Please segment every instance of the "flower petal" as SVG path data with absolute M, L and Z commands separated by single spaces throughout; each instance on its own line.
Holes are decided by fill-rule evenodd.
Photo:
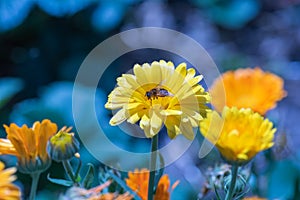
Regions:
M 111 124 L 109 125 L 115 126 L 123 122 L 127 119 L 125 112 L 125 109 L 122 109 L 118 111 L 111 119 L 109 123 Z
M 162 110 L 160 113 L 160 114 L 165 116 L 176 115 L 181 115 L 183 112 L 180 110 L 174 110 L 169 109 L 165 110 Z
M 192 140 L 193 140 L 195 136 L 194 135 L 194 131 L 191 123 L 189 119 L 185 118 L 181 121 L 180 125 L 180 129 L 182 133 L 187 139 Z

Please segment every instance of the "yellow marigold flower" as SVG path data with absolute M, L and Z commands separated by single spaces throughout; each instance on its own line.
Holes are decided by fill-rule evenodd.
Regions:
M 244 200 L 268 200 L 266 198 L 262 198 L 255 196 L 251 197 L 246 197 L 242 199 Z
M 72 128 L 63 127 L 60 131 L 49 139 L 47 147 L 47 150 L 49 154 L 52 159 L 58 162 L 71 159 L 79 150 L 79 141 L 75 138 L 74 133 L 69 133 L 69 132 Z
M 137 169 L 133 172 L 129 172 L 128 175 L 128 179 L 125 179 L 126 183 L 132 190 L 136 192 L 139 197 L 143 200 L 147 200 L 148 194 L 149 174 L 150 174 L 148 169 L 143 169 L 139 170 Z M 158 183 L 156 192 L 154 196 L 154 200 L 169 200 L 170 198 L 170 193 L 169 189 L 170 185 L 170 179 L 169 181 L 168 175 L 163 175 L 160 179 Z M 177 181 L 172 185 L 171 190 L 174 190 L 177 185 L 178 185 L 179 181 Z
M 13 167 L 11 168 L 4 169 L 5 166 L 4 165 L 1 161 L 0 164 L 0 199 L 3 200 L 20 200 L 21 198 L 21 194 L 20 189 L 15 185 L 11 183 L 16 180 L 16 178 L 13 174 L 16 172 L 16 168 Z
M 193 139 L 194 136 L 193 127 L 198 127 L 199 121 L 205 117 L 208 108 L 205 104 L 209 102 L 209 95 L 199 83 L 203 79 L 202 75 L 195 76 L 196 71 L 193 68 L 187 69 L 186 64 L 182 63 L 175 68 L 173 62 L 158 61 L 160 62 L 155 61 L 150 64 L 146 63 L 142 65 L 136 64 L 133 69 L 134 74 L 124 74 L 117 79 L 117 87 L 112 91 L 108 97 L 108 102 L 104 105 L 109 110 L 119 109 L 119 111 L 114 115 L 110 121 L 110 125 L 117 125 L 125 121 L 133 124 L 139 121 L 140 127 L 144 130 L 146 137 L 151 138 L 157 134 L 164 124 L 167 128 L 168 134 L 171 139 L 179 134 L 183 134 L 187 139 Z
M 277 102 L 286 96 L 286 92 L 283 88 L 284 83 L 282 78 L 281 78 L 276 75 L 269 72 L 265 72 L 257 67 L 253 69 L 249 68 L 243 69 L 239 69 L 235 71 L 229 71 L 225 73 L 215 81 L 210 89 L 210 91 L 212 98 L 212 103 L 217 111 L 222 112 L 224 105 L 224 102 L 227 107 L 250 108 L 255 111 L 263 115 L 269 110 L 275 107 Z M 224 94 L 223 90 L 225 90 L 225 99 L 223 98 Z
M 241 165 L 246 163 L 250 160 L 259 152 L 267 149 L 273 146 L 274 134 L 276 130 L 273 125 L 268 119 L 264 119 L 260 114 L 254 112 L 250 109 L 239 109 L 235 107 L 229 108 L 225 107 L 223 111 L 221 116 L 215 111 L 208 113 L 208 117 L 200 122 L 200 130 L 204 137 L 208 139 L 211 143 L 215 144 L 218 149 L 225 160 L 232 164 L 233 163 Z
M 46 146 L 49 138 L 57 132 L 57 125 L 49 120 L 44 120 L 41 122 L 35 122 L 32 128 L 28 128 L 26 124 L 20 127 L 13 123 L 9 125 L 11 126 L 4 125 L 7 135 L 7 139 L 0 139 L 0 154 L 8 154 L 17 156 L 18 160 L 18 168 L 21 172 L 25 173 L 29 173 L 40 172 L 44 171 L 51 165 L 51 160 L 48 155 L 46 151 Z

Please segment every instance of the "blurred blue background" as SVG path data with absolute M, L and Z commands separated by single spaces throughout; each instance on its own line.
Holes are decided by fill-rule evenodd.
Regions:
M 49 118 L 60 126 L 74 126 L 71 106 L 73 81 L 83 60 L 94 47 L 107 38 L 122 31 L 134 28 L 149 26 L 170 28 L 188 35 L 198 42 L 206 49 L 217 65 L 221 72 L 234 69 L 259 66 L 268 71 L 274 72 L 283 78 L 288 95 L 276 108 L 266 115 L 277 125 L 277 144 L 268 155 L 260 155 L 254 162 L 251 193 L 271 198 L 288 199 L 299 199 L 300 177 L 300 138 L 299 134 L 300 104 L 300 0 L 191 0 L 187 1 L 139 0 L 117 0 L 113 1 L 101 0 L 0 0 L 0 123 L 7 124 L 14 122 L 20 125 L 25 123 L 31 125 L 34 121 Z M 158 59 L 172 60 L 177 64 L 183 61 L 180 57 L 167 52 L 155 50 L 139 50 L 125 55 L 116 60 L 106 72 L 110 76 L 105 76 L 99 84 L 95 104 L 98 109 L 97 115 L 102 124 L 107 124 L 105 128 L 111 133 L 110 139 L 124 149 L 136 152 L 146 152 L 149 148 L 149 141 L 145 139 L 136 139 L 120 132 L 117 128 L 107 125 L 112 113 L 105 110 L 104 106 L 108 94 L 114 87 L 117 77 L 129 70 L 136 63 L 150 62 Z M 195 140 L 192 146 L 179 160 L 165 169 L 172 181 L 179 179 L 181 182 L 172 195 L 172 199 L 196 199 L 205 181 L 205 170 L 220 160 L 214 153 L 203 161 L 198 158 L 199 141 Z M 38 199 L 52 199 L 66 189 L 48 182 L 45 174 L 40 181 Z M 28 176 L 18 173 L 19 184 L 28 195 L 30 179 Z M 63 177 L 61 165 L 55 162 L 48 171 L 54 177 Z M 90 162 L 101 166 L 82 146 L 81 155 L 84 163 Z M 9 165 L 14 165 L 15 160 L 6 156 L 0 157 Z M 169 139 L 162 137 L 160 142 L 167 143 Z M 4 129 L 0 129 L 1 137 L 5 137 Z M 88 88 L 82 88 L 82 96 Z M 113 159 L 113 155 L 108 155 L 108 159 Z

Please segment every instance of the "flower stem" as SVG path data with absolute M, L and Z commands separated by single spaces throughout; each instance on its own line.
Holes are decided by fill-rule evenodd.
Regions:
M 73 172 L 72 166 L 71 165 L 69 161 L 70 160 L 66 160 L 62 161 L 64 168 L 68 176 L 73 182 L 74 184 L 78 183 L 76 181 L 76 178 Z
M 234 190 L 237 177 L 238 169 L 238 165 L 233 165 L 231 171 L 231 179 L 229 191 L 227 192 L 225 200 L 232 200 L 232 198 L 234 194 Z
M 157 156 L 157 152 L 156 152 L 158 148 L 158 134 L 156 134 L 152 139 L 151 147 L 151 151 L 150 168 L 150 174 L 148 188 L 148 200 L 153 200 L 154 190 L 155 184 L 156 166 Z
M 32 178 L 32 182 L 31 189 L 30 193 L 29 200 L 35 200 L 36 193 L 39 179 L 40 175 L 40 172 L 35 172 L 37 173 L 32 173 L 30 174 Z

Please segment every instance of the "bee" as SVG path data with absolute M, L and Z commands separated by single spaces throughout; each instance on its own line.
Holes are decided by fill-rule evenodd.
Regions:
M 148 91 L 146 91 L 145 96 L 147 96 L 148 100 L 153 99 L 157 99 L 158 97 L 162 97 L 173 96 L 173 94 L 172 94 L 167 90 L 163 88 L 161 88 L 158 84 L 158 86 Z

